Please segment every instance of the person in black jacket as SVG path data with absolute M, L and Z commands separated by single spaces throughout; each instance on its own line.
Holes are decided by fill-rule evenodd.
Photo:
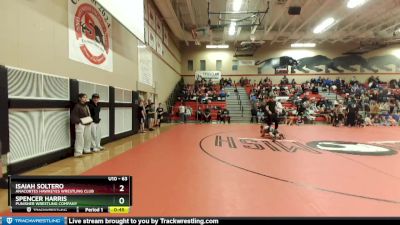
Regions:
M 268 98 L 267 96 L 267 102 L 265 108 L 266 124 L 267 122 L 268 127 L 271 127 L 274 122 L 275 127 L 273 128 L 277 131 L 279 122 L 278 118 L 278 114 L 276 106 L 276 102 L 274 97 L 269 96 Z
M 91 143 L 91 123 L 83 124 L 82 119 L 90 117 L 90 111 L 86 103 L 87 99 L 87 94 L 81 93 L 77 96 L 79 97 L 78 102 L 74 107 L 71 113 L 71 123 L 75 125 L 75 134 L 76 134 L 74 147 L 75 149 L 74 157 L 81 157 L 83 153 L 91 153 L 90 147 Z
M 91 125 L 91 134 L 92 138 L 91 145 L 93 149 L 94 153 L 104 149 L 100 144 L 101 140 L 101 133 L 100 120 L 101 122 L 100 115 L 100 107 L 99 102 L 100 98 L 99 94 L 93 94 L 91 99 L 88 105 L 89 107 L 91 116 L 93 120 L 93 122 Z

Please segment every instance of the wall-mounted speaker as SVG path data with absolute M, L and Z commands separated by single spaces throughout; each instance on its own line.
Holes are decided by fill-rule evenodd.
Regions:
M 293 7 L 289 7 L 288 13 L 290 14 L 288 15 L 300 15 L 301 11 L 301 7 L 297 6 L 291 6 Z

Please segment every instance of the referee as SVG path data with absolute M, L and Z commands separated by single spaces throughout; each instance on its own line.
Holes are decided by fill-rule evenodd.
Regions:
M 275 97 L 268 96 L 265 108 L 265 116 L 266 122 L 269 127 L 271 127 L 274 122 L 275 124 L 275 131 L 276 129 L 277 131 L 279 122 L 278 119 L 277 106 L 276 108 L 277 103 L 274 98 Z

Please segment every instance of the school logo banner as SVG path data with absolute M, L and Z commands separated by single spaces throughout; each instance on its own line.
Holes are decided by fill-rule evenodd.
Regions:
M 113 60 L 111 32 L 112 30 L 112 16 L 99 4 L 94 0 L 69 0 L 68 23 L 69 21 L 69 58 L 73 60 L 111 72 L 113 71 Z

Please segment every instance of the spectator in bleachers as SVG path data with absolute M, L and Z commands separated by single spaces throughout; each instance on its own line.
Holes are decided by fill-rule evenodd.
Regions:
M 186 106 L 185 109 L 185 124 L 187 122 L 188 118 L 190 118 L 192 116 L 192 112 L 193 110 L 190 106 Z
M 294 78 L 293 78 L 291 82 L 292 87 L 293 87 L 297 84 Z
M 222 99 L 223 98 L 227 97 L 225 92 L 224 88 L 222 88 L 219 95 Z
M 229 125 L 230 124 L 230 120 L 231 118 L 229 114 L 229 110 L 225 108 L 223 109 L 222 110 L 221 117 L 221 121 L 224 122 L 224 125 L 227 121 Z
M 287 75 L 284 75 L 280 82 L 280 85 L 288 85 L 289 83 L 289 81 L 287 77 L 285 76 Z
M 352 126 L 352 127 L 356 125 L 356 121 L 358 113 L 358 108 L 356 104 L 353 99 L 353 103 L 352 101 L 347 107 L 346 110 L 346 114 L 347 118 L 346 123 L 347 126 Z
M 318 86 L 317 85 L 313 85 L 312 88 L 312 93 L 314 94 L 318 94 L 319 93 Z
M 258 121 L 257 112 L 257 108 L 255 104 L 252 104 L 253 106 L 251 110 L 251 118 L 250 123 L 256 122 L 257 124 L 259 120 Z
M 369 113 L 365 116 L 364 121 L 364 125 L 367 126 L 373 126 L 373 122 L 371 118 L 371 116 Z
M 197 121 L 203 121 L 204 120 L 203 115 L 203 113 L 201 107 L 199 106 L 196 112 L 196 117 Z
M 222 121 L 222 116 L 221 118 L 222 113 L 222 109 L 218 109 L 217 112 L 217 123 L 223 122 Z
M 380 113 L 380 109 L 379 104 L 375 101 L 374 100 L 371 104 L 370 109 L 371 117 L 374 118 Z
M 204 122 L 209 123 L 210 123 L 212 118 L 211 117 L 211 110 L 209 106 L 207 105 L 206 109 L 204 111 L 203 116 Z

